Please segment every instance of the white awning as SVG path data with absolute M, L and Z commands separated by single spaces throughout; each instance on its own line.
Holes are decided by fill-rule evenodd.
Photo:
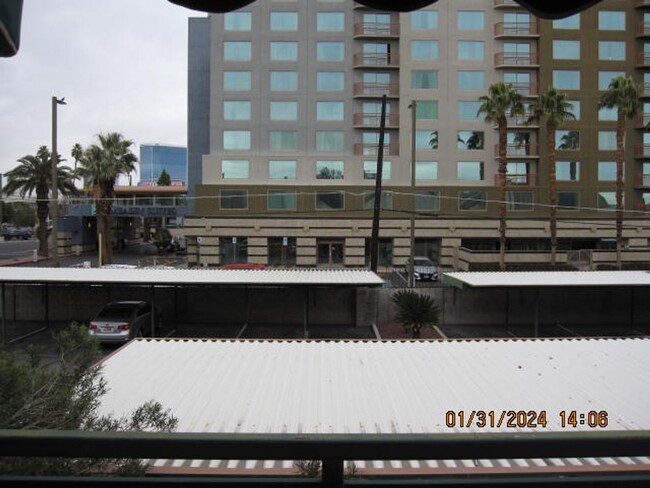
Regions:
M 545 271 L 541 272 L 452 272 L 443 274 L 443 282 L 459 288 L 470 287 L 588 287 L 627 286 L 631 287 L 650 286 L 650 272 L 644 271 Z

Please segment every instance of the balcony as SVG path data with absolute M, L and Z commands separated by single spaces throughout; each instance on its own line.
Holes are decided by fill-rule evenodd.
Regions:
M 648 127 L 650 123 L 650 113 L 642 113 L 637 116 L 636 121 L 636 127 L 642 129 L 644 129 Z
M 533 187 L 539 185 L 538 174 L 534 173 L 530 173 L 526 174 L 505 174 L 505 182 L 506 186 L 527 187 Z M 502 179 L 502 175 L 498 174 L 495 174 L 495 186 L 500 186 Z
M 635 158 L 639 158 L 641 159 L 646 158 L 650 158 L 650 144 L 638 143 L 636 144 L 635 145 Z
M 398 37 L 400 34 L 400 27 L 398 23 L 375 23 L 359 22 L 354 24 L 354 37 L 361 38 L 365 37 L 374 38 L 378 37 L 383 38 L 389 38 Z
M 519 94 L 523 96 L 538 96 L 538 87 L 537 83 L 525 82 L 515 82 L 513 83 L 506 83 L 509 85 Z
M 640 173 L 636 175 L 635 180 L 635 188 L 639 188 L 643 189 L 650 188 L 650 174 L 646 174 Z
M 496 38 L 511 37 L 519 38 L 522 37 L 539 37 L 539 30 L 537 22 L 501 22 L 494 25 L 494 34 Z
M 646 37 L 650 36 L 650 22 L 639 22 L 636 27 L 636 37 Z
M 635 8 L 646 8 L 650 7 L 650 0 L 635 0 Z
M 514 8 L 522 8 L 520 4 L 513 0 L 494 0 L 494 8 L 498 9 L 503 8 L 511 9 Z
M 353 88 L 353 95 L 356 97 L 381 97 L 385 94 L 386 96 L 395 98 L 399 96 L 399 83 L 385 83 L 363 82 L 355 82 Z
M 508 127 L 526 126 L 532 128 L 539 127 L 539 120 L 534 120 L 529 123 L 528 122 L 532 114 L 530 113 L 526 113 L 522 115 L 512 116 L 508 116 L 507 121 Z M 495 128 L 497 127 L 495 123 Z
M 379 128 L 381 121 L 381 113 L 354 113 L 353 118 L 353 123 L 356 128 L 364 128 L 368 127 L 373 128 Z M 399 114 L 395 113 L 387 113 L 386 115 L 385 124 L 387 128 L 395 128 L 399 126 Z
M 524 66 L 535 67 L 539 65 L 539 57 L 537 53 L 528 53 L 506 52 L 500 52 L 495 54 L 495 67 L 509 67 L 514 66 L 519 67 Z
M 645 82 L 643 83 L 642 84 L 642 89 L 641 96 L 644 97 L 650 97 L 650 82 Z
M 399 68 L 399 54 L 395 53 L 355 53 L 353 62 L 355 67 L 362 67 L 369 68 L 367 67 L 390 68 Z
M 513 157 L 539 157 L 539 144 L 535 143 L 509 143 L 506 147 L 506 154 L 508 158 Z M 499 145 L 495 143 L 494 149 L 494 153 L 497 158 L 499 155 Z
M 637 53 L 636 63 L 637 67 L 650 67 L 650 52 L 641 52 Z
M 376 156 L 379 152 L 379 145 L 375 143 L 370 144 L 366 143 L 354 143 L 354 154 L 357 155 L 372 156 L 370 155 Z M 390 143 L 384 145 L 384 156 L 395 156 L 399 155 L 399 143 Z

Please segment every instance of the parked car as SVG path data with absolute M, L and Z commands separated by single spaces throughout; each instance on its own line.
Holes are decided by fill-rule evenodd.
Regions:
M 28 227 L 5 227 L 2 232 L 5 240 L 17 239 L 15 240 L 21 239 L 25 240 L 30 239 L 33 235 L 33 230 Z
M 421 256 L 416 256 L 414 259 L 414 276 L 415 280 L 419 280 L 426 281 L 424 280 L 437 281 L 438 279 L 438 270 L 434 263 L 429 258 Z M 408 274 L 410 259 L 408 259 L 405 264 L 405 272 Z
M 101 343 L 115 343 L 126 342 L 137 337 L 151 336 L 151 324 L 152 306 L 148 302 L 140 301 L 117 301 L 106 304 L 89 325 L 89 334 L 97 337 Z M 158 310 L 154 310 L 155 329 L 161 326 L 161 316 Z

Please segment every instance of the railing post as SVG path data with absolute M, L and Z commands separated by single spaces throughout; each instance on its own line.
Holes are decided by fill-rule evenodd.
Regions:
M 322 482 L 324 487 L 342 487 L 344 478 L 343 476 L 344 468 L 344 464 L 342 459 L 324 459 L 322 462 Z

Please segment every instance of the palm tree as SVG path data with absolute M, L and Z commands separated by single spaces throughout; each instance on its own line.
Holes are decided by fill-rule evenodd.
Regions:
M 624 139 L 626 127 L 626 119 L 631 119 L 637 116 L 640 108 L 639 96 L 641 91 L 637 83 L 630 77 L 619 76 L 611 81 L 607 91 L 600 97 L 599 108 L 617 109 L 616 150 L 616 211 L 615 215 L 616 225 L 616 260 L 618 269 L 622 268 L 621 252 L 622 248 L 622 234 L 624 205 L 623 201 L 624 181 L 623 175 L 624 171 Z
M 72 148 L 71 151 L 71 155 L 75 162 L 75 166 L 74 167 L 75 171 L 76 171 L 78 164 L 78 163 L 83 156 L 83 150 L 82 146 L 78 143 L 75 143 Z
M 396 308 L 396 320 L 401 323 L 406 330 L 411 332 L 412 338 L 419 338 L 423 327 L 433 327 L 439 323 L 439 308 L 435 303 L 434 299 L 427 295 L 420 294 L 412 290 L 401 290 L 394 294 L 391 298 Z
M 37 219 L 39 223 L 37 236 L 39 240 L 38 255 L 44 257 L 48 256 L 47 220 L 49 213 L 49 193 L 51 185 L 52 167 L 51 153 L 46 146 L 41 146 L 38 150 L 36 155 L 26 155 L 18 160 L 19 165 L 6 173 L 7 182 L 3 190 L 6 195 L 18 194 L 22 198 L 35 194 L 36 200 Z M 58 166 L 57 178 L 58 182 L 58 190 L 64 195 L 75 192 L 73 175 L 69 168 L 62 166 Z M 58 161 L 62 161 L 59 154 Z
M 499 227 L 500 245 L 499 264 L 501 271 L 505 270 L 506 224 L 506 200 L 507 148 L 507 116 L 513 117 L 524 114 L 524 107 L 521 95 L 510 85 L 502 81 L 489 86 L 488 95 L 479 97 L 481 104 L 478 109 L 477 116 L 483 115 L 485 121 L 497 123 L 498 132 L 498 158 L 499 192 Z
M 134 141 L 125 139 L 120 133 L 98 134 L 99 145 L 93 144 L 83 151 L 83 155 L 79 161 L 78 176 L 83 178 L 84 184 L 91 187 L 96 212 L 98 240 L 100 242 L 104 265 L 112 263 L 112 241 L 110 221 L 110 215 L 114 197 L 114 189 L 118 176 L 122 174 L 126 175 L 135 170 L 134 164 L 138 158 L 130 151 Z
M 528 123 L 546 117 L 546 122 L 548 165 L 549 189 L 549 216 L 551 240 L 551 266 L 556 267 L 556 257 L 558 245 L 557 232 L 557 190 L 556 167 L 556 155 L 555 148 L 556 130 L 564 121 L 571 120 L 575 120 L 575 116 L 572 111 L 572 104 L 566 99 L 566 95 L 557 91 L 554 87 L 549 87 L 545 93 L 541 93 L 536 101 L 532 104 L 531 109 L 532 113 L 528 120 Z

